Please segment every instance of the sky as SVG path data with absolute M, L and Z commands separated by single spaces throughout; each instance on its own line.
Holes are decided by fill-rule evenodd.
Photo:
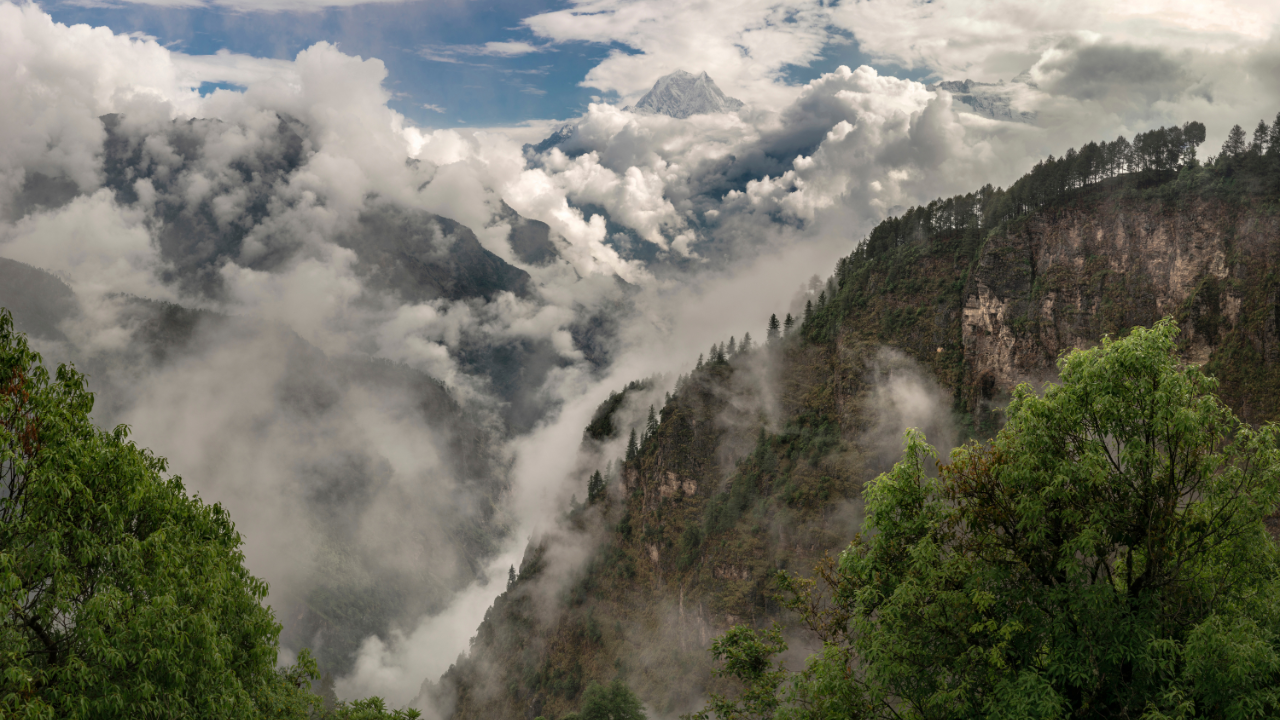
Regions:
M 178 0 L 139 3 L 59 0 L 40 4 L 57 22 L 109 27 L 117 33 L 150 35 L 166 48 L 192 55 L 211 55 L 221 50 L 255 57 L 287 60 L 320 40 L 334 44 L 347 54 L 380 58 L 389 69 L 387 85 L 394 95 L 388 104 L 422 127 L 513 125 L 530 120 L 563 119 L 581 114 L 593 98 L 617 100 L 618 90 L 582 84 L 588 72 L 613 53 L 637 54 L 642 46 L 627 37 L 556 37 L 537 24 L 575 7 L 565 0 L 442 0 L 372 3 L 279 0 L 270 2 Z M 817 51 L 775 69 L 788 82 L 803 82 L 838 66 L 869 63 L 903 77 L 922 78 L 932 74 L 928 68 L 903 68 L 890 62 L 880 63 L 862 52 L 853 36 L 834 27 L 826 29 Z M 231 84 L 211 82 L 204 90 Z
M 413 573 L 421 558 L 386 551 L 422 527 L 442 528 L 488 501 L 459 470 L 451 431 L 406 405 L 413 383 L 393 374 L 351 382 L 348 362 L 391 363 L 440 381 L 486 438 L 506 492 L 496 517 L 507 533 L 484 561 L 443 530 L 422 533 L 434 576 L 451 578 L 454 603 L 406 615 L 395 636 L 369 637 L 354 672 L 338 684 L 350 696 L 378 692 L 401 705 L 458 656 L 501 582 L 490 584 L 582 487 L 581 432 L 597 404 L 631 380 L 654 376 L 663 392 L 715 342 L 763 332 L 769 315 L 796 312 L 876 223 L 913 205 L 1013 181 L 1044 157 L 1090 142 L 1198 119 L 1209 127 L 1200 158 L 1215 154 L 1233 123 L 1250 128 L 1280 112 L 1280 4 L 1238 0 L 885 0 L 829 3 L 824 0 L 570 0 L 543 2 L 296 0 L 89 0 L 33 4 L 0 1 L 0 255 L 44 269 L 68 285 L 80 308 L 37 344 L 48 358 L 92 365 L 100 423 L 125 422 L 204 498 L 225 503 L 245 538 L 247 564 L 272 585 L 272 602 L 297 602 L 315 587 L 326 533 L 302 501 L 322 479 L 360 467 L 374 489 L 347 519 L 353 544 L 392 573 Z M 528 276 L 528 290 L 471 297 L 428 297 L 391 286 L 370 264 L 369 218 L 418 217 L 422 251 L 452 252 L 463 235 Z M 137 358 L 131 340 L 139 325 L 129 295 L 174 303 L 246 321 L 233 327 L 208 326 L 191 349 L 167 358 Z M 707 73 L 742 109 L 679 119 L 627 110 L 660 78 L 678 69 Z M 517 430 L 504 427 L 496 378 L 473 362 L 477 349 L 522 358 L 521 382 L 537 413 Z M 547 263 L 526 263 L 509 243 L 514 214 L 547 224 L 556 257 Z M 981 112 L 934 81 L 977 80 Z M 323 408 L 289 404 L 298 383 L 326 389 Z M 583 327 L 606 327 L 603 362 L 578 341 Z M 563 124 L 564 141 L 539 153 L 523 150 Z

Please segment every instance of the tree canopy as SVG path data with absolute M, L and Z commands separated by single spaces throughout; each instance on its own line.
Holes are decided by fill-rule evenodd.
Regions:
M 277 669 L 279 625 L 263 602 L 268 586 L 245 569 L 241 538 L 224 508 L 187 495 L 180 478 L 166 475 L 166 461 L 131 443 L 124 425 L 106 433 L 91 424 L 92 397 L 83 375 L 64 365 L 52 376 L 0 308 L 0 605 L 0 717 L 17 719 L 118 718 L 310 718 L 326 714 L 310 687 L 317 668 L 305 650 L 294 667 Z M 339 717 L 416 717 L 416 711 L 384 711 L 378 698 L 335 707 Z
M 563 720 L 645 720 L 646 716 L 639 700 L 629 688 L 618 678 L 607 684 L 591 683 L 584 692 L 580 711 L 564 716 Z
M 1255 429 L 1241 422 L 1214 396 L 1216 382 L 1176 357 L 1176 324 L 1168 320 L 1089 350 L 1076 350 L 1059 361 L 1061 382 L 1039 395 L 1024 384 L 1014 394 L 1006 427 L 990 443 L 972 443 L 953 451 L 952 462 L 930 469 L 934 451 L 917 431 L 909 431 L 903 461 L 866 487 L 867 528 L 825 573 L 826 583 L 786 577 L 790 603 L 826 643 L 805 672 L 779 681 L 757 657 L 755 675 L 736 671 L 749 688 L 735 708 L 761 707 L 758 690 L 764 677 L 780 704 L 773 717 L 827 717 L 804 709 L 818 682 L 847 689 L 844 717 L 956 718 L 977 717 L 1248 717 L 1280 713 L 1280 555 L 1263 522 L 1280 505 L 1280 454 L 1276 426 Z M 755 646 L 731 635 L 738 649 Z M 831 601 L 817 600 L 825 584 Z

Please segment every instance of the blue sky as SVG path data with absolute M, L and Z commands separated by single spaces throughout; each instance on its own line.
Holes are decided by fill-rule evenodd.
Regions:
M 391 105 L 421 126 L 440 126 L 504 124 L 532 118 L 561 117 L 578 113 L 597 91 L 576 86 L 586 72 L 608 53 L 608 47 L 584 43 L 560 46 L 553 52 L 520 57 L 460 56 L 450 63 L 423 57 L 457 45 L 479 45 L 489 41 L 533 40 L 531 33 L 518 25 L 523 18 L 564 4 L 545 0 L 499 0 L 491 2 L 373 4 L 302 12 L 246 13 L 212 7 L 172 8 L 137 5 L 110 7 L 84 7 L 70 3 L 41 4 L 59 23 L 105 25 L 118 33 L 142 32 L 157 38 L 161 44 L 188 54 L 211 54 L 220 49 L 261 57 L 292 59 L 299 51 L 321 40 L 337 44 L 345 53 L 381 59 L 388 67 L 388 87 L 396 96 Z M 428 104 L 445 112 L 427 109 Z
M 395 96 L 391 106 L 422 127 L 436 127 L 508 125 L 534 119 L 565 118 L 580 115 L 594 96 L 616 101 L 617 95 L 579 85 L 589 71 L 613 52 L 634 53 L 639 51 L 618 43 L 561 41 L 553 44 L 538 38 L 521 22 L 528 17 L 569 7 L 565 0 L 464 0 L 455 2 L 406 2 L 333 7 L 301 12 L 243 12 L 215 6 L 167 7 L 142 4 L 88 4 L 68 2 L 47 2 L 40 4 L 58 23 L 105 25 L 118 33 L 143 32 L 173 50 L 194 55 L 211 54 L 221 49 L 257 57 L 291 59 L 301 50 L 321 40 L 337 44 L 344 53 L 382 59 L 388 69 L 387 87 Z M 828 44 L 812 64 L 788 66 L 782 74 L 789 83 L 803 83 L 842 64 L 872 64 L 847 33 L 843 41 Z M 489 42 L 524 42 L 543 47 L 545 51 L 509 57 L 479 54 L 474 51 Z M 877 65 L 880 72 L 918 79 L 928 74 L 924 71 L 912 72 L 893 66 Z

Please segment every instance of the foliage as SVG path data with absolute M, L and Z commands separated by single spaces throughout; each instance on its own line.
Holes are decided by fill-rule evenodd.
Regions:
M 598 469 L 590 477 L 588 483 L 587 504 L 595 504 L 605 499 L 607 490 L 605 480 Z
M 785 680 L 796 690 L 782 698 L 770 717 L 810 717 L 801 699 L 827 696 L 821 686 L 853 691 L 853 714 L 922 718 L 1091 716 L 1124 717 L 1242 717 L 1280 713 L 1280 556 L 1262 524 L 1280 502 L 1280 453 L 1276 426 L 1254 429 L 1236 419 L 1214 396 L 1215 382 L 1193 367 L 1180 367 L 1175 351 L 1176 325 L 1167 320 L 1094 349 L 1074 352 L 1060 360 L 1061 383 L 1038 396 L 1024 385 L 1016 391 L 1006 428 L 988 446 L 972 443 L 953 452 L 953 461 L 931 474 L 926 461 L 935 454 L 917 431 L 908 431 L 906 457 L 867 488 L 867 529 L 821 578 L 832 593 L 830 604 L 819 601 L 816 581 L 788 578 L 789 603 L 826 644 L 807 671 Z M 740 703 L 709 707 L 720 718 L 738 717 L 742 707 L 764 708 L 757 695 L 776 696 L 785 679 L 741 672 L 748 686 Z M 756 650 L 739 631 L 730 631 L 714 648 Z M 842 657 L 849 661 L 842 685 L 837 671 Z
M 742 690 L 735 700 L 712 692 L 705 709 L 683 717 L 689 720 L 766 720 L 772 718 L 783 720 L 825 720 L 837 718 L 848 720 L 873 716 L 874 708 L 868 697 L 865 684 L 856 676 L 852 655 L 848 649 L 831 642 L 824 643 L 822 651 L 810 657 L 802 671 L 790 674 L 774 657 L 788 649 L 777 624 L 769 630 L 758 630 L 736 625 L 712 643 L 711 654 L 721 665 L 714 671 L 717 676 L 733 678 L 741 684 Z
M 1277 709 L 1280 660 L 1274 641 L 1280 618 L 1276 583 L 1277 553 L 1262 524 L 1280 500 L 1280 463 L 1274 426 L 1257 431 L 1241 423 L 1213 395 L 1216 384 L 1196 369 L 1180 367 L 1173 347 L 1178 327 L 1167 319 L 1150 330 L 1136 328 L 1128 338 L 1070 354 L 1059 364 L 1063 383 L 1038 397 L 1025 386 L 1016 391 L 1007 426 L 992 445 L 960 448 L 936 480 L 924 473 L 923 458 L 931 452 L 917 436 L 909 438 L 908 457 L 867 492 L 868 512 L 877 535 L 846 553 L 841 570 L 856 580 L 857 647 L 867 663 L 869 676 L 921 716 L 1013 713 L 1051 715 L 1065 709 L 1123 715 L 1176 710 L 1176 698 L 1192 699 L 1204 711 L 1230 714 L 1250 705 Z M 1243 648 L 1231 640 L 1245 626 L 1257 634 L 1262 647 Z M 1210 673 L 1201 661 L 1212 647 L 1217 667 L 1231 671 Z
M 187 495 L 179 477 L 164 477 L 167 462 L 128 441 L 127 427 L 101 432 L 89 420 L 94 401 L 82 374 L 64 365 L 51 377 L 22 335 L 14 332 L 10 313 L 0 310 L 0 604 L 0 716 L 7 718 L 338 718 L 349 720 L 414 718 L 417 711 L 385 711 L 379 698 L 342 704 L 327 713 L 309 686 L 320 672 L 306 649 L 292 667 L 276 668 L 279 628 L 269 608 L 262 606 L 268 587 L 244 568 L 241 540 L 224 508 Z
M 581 709 L 578 713 L 570 713 L 561 720 L 644 720 L 646 716 L 640 702 L 633 692 L 618 678 L 605 685 L 592 682 L 583 694 Z
M 371 697 L 366 699 L 348 702 L 344 701 L 338 701 L 333 709 L 320 715 L 321 720 L 415 720 L 421 717 L 421 713 L 413 709 L 390 710 L 386 708 L 385 702 L 379 697 Z
M 0 667 L 0 715 L 13 718 L 214 717 L 238 718 L 295 714 L 310 706 L 308 666 L 277 672 L 275 666 L 279 626 L 261 602 L 268 588 L 244 568 L 239 536 L 223 508 L 187 496 L 179 478 L 164 478 L 165 461 L 128 442 L 127 427 L 101 432 L 88 419 L 94 401 L 81 374 L 64 365 L 51 377 L 5 311 L 0 313 L 0 581 Z
M 609 398 L 602 403 L 595 411 L 591 420 L 584 432 L 585 436 L 595 440 L 606 440 L 616 436 L 619 430 L 614 423 L 614 416 L 625 400 L 628 393 L 647 390 L 652 386 L 652 382 L 648 380 L 637 380 L 629 382 L 621 392 L 611 392 Z

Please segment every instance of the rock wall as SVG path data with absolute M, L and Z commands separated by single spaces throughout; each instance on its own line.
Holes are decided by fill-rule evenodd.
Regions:
M 1246 343 L 1269 365 L 1280 359 L 1274 271 L 1280 240 L 1280 216 L 1267 209 L 1204 199 L 1182 204 L 1153 201 L 1106 201 L 1035 215 L 1024 223 L 987 238 L 966 288 L 961 331 L 969 383 L 981 401 L 1001 398 L 1020 382 L 1042 383 L 1056 378 L 1056 357 L 1072 348 L 1094 346 L 1102 335 L 1120 333 L 1135 325 L 1149 325 L 1165 316 L 1174 316 L 1184 328 L 1183 351 L 1188 363 L 1213 364 L 1230 396 L 1235 377 L 1244 371 L 1236 360 L 1218 356 L 1233 343 Z M 1243 322 L 1263 313 L 1262 322 Z

